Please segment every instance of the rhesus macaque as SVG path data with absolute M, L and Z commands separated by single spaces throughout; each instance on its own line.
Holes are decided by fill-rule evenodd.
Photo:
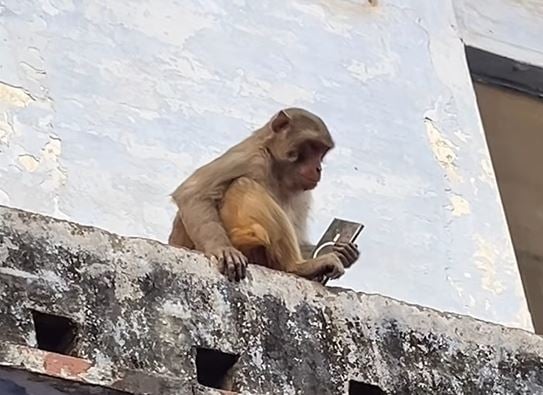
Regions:
M 334 142 L 324 122 L 317 116 L 303 109 L 289 108 L 278 112 L 267 124 L 211 162 L 198 169 L 173 192 L 172 197 L 179 209 L 174 220 L 168 243 L 174 246 L 198 250 L 219 263 L 221 271 L 231 280 L 239 280 L 245 277 L 247 261 L 322 282 L 326 278 L 338 278 L 358 259 L 359 253 L 356 245 L 349 243 L 336 244 L 333 252 L 309 260 L 312 246 L 307 243 L 305 233 L 312 189 L 316 187 L 321 177 L 321 162 L 328 151 L 334 147 Z

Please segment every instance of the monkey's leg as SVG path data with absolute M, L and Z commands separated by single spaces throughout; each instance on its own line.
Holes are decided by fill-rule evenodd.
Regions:
M 168 240 L 168 244 L 177 247 L 185 247 L 190 249 L 194 249 L 194 244 L 187 234 L 184 225 L 178 212 L 177 212 L 174 219 L 171 232 Z
M 310 279 L 325 274 L 332 278 L 336 278 L 344 273 L 344 269 L 338 256 L 334 253 L 326 254 L 314 259 L 303 259 L 294 228 L 285 212 L 262 185 L 248 178 L 241 178 L 234 181 L 226 191 L 220 213 L 224 225 L 234 246 L 245 253 L 249 252 L 253 249 L 259 247 L 265 247 L 268 264 L 272 268 L 295 274 Z

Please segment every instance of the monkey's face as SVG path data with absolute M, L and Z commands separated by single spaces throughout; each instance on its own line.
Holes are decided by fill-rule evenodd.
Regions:
M 296 155 L 293 165 L 295 171 L 288 172 L 296 179 L 292 180 L 296 188 L 302 190 L 312 190 L 317 186 L 321 178 L 322 168 L 322 161 L 329 148 L 317 142 L 311 141 L 306 141 L 299 146 L 295 151 Z
M 326 153 L 335 145 L 325 124 L 317 117 L 300 108 L 281 111 L 273 117 L 269 124 L 270 133 L 267 147 L 273 158 L 273 166 L 278 169 L 282 184 L 291 192 L 315 189 L 320 180 L 322 169 L 322 161 Z

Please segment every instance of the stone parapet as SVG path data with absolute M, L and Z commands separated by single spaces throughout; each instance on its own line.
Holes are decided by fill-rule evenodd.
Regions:
M 294 276 L 255 266 L 249 266 L 248 278 L 240 283 L 230 283 L 201 255 L 173 247 L 151 240 L 123 237 L 98 229 L 19 210 L 0 206 L 0 394 L 20 394 L 18 386 L 33 394 L 30 384 L 36 381 L 61 393 L 94 394 L 193 394 L 226 393 L 222 388 L 245 394 L 530 394 L 543 393 L 543 339 L 530 333 L 400 302 L 389 298 L 320 285 Z

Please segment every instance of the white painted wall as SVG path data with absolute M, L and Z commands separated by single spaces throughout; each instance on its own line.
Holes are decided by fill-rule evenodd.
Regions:
M 310 233 L 315 242 L 334 216 L 363 221 L 366 227 L 359 240 L 363 258 L 337 284 L 526 329 L 532 328 L 479 117 L 451 1 L 431 2 L 420 0 L 381 0 L 377 8 L 358 0 L 288 0 L 253 2 L 244 0 L 76 1 L 6 0 L 0 10 L 0 199 L 1 203 L 98 226 L 117 232 L 166 240 L 175 209 L 167 197 L 184 177 L 262 124 L 282 106 L 303 106 L 324 117 L 339 146 L 328 158 L 323 182 L 316 194 Z
M 454 0 L 454 4 L 461 36 L 466 44 L 513 59 L 539 66 L 543 66 L 543 0 L 487 0 L 483 1 L 463 0 Z

